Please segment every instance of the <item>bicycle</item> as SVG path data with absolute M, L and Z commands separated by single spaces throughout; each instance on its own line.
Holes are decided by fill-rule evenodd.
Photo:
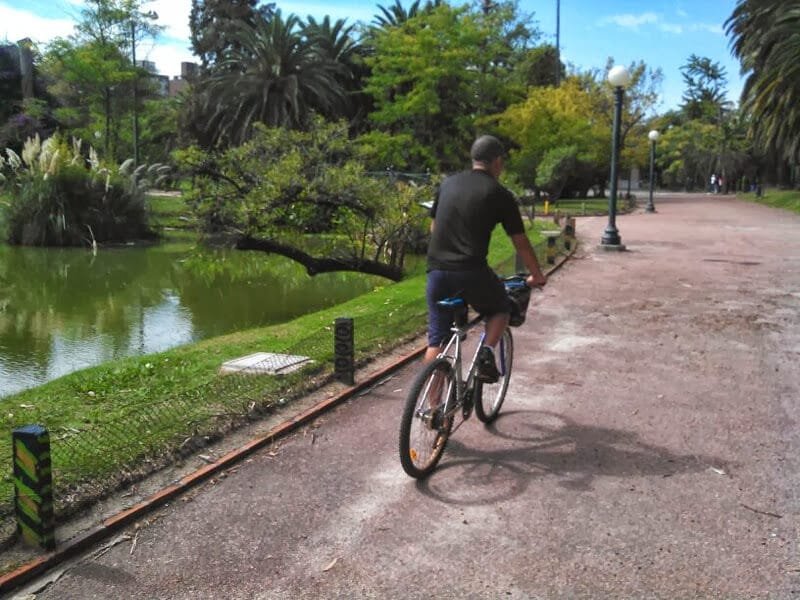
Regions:
M 513 338 L 510 327 L 506 328 L 497 346 L 496 358 L 500 375 L 498 382 L 488 384 L 477 379 L 478 354 L 486 333 L 481 334 L 480 340 L 470 363 L 466 377 L 462 377 L 462 344 L 468 332 L 482 317 L 468 321 L 468 307 L 460 296 L 439 300 L 438 305 L 452 310 L 454 314 L 452 335 L 442 352 L 417 375 L 410 389 L 401 419 L 399 442 L 400 463 L 410 477 L 422 478 L 431 473 L 441 458 L 449 438 L 471 415 L 473 410 L 480 421 L 488 425 L 496 419 L 506 396 L 513 364 Z M 524 322 L 531 291 L 521 274 L 502 279 L 514 307 L 509 325 L 518 326 Z M 455 420 L 460 412 L 461 420 L 454 429 Z

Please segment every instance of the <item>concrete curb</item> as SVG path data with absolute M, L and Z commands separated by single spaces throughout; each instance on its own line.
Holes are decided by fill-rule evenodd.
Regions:
M 392 373 L 425 353 L 424 346 L 402 357 L 393 363 L 368 376 L 364 381 L 329 398 L 311 407 L 278 425 L 265 434 L 226 454 L 217 460 L 181 478 L 177 482 L 162 489 L 146 499 L 123 511 L 106 519 L 99 525 L 74 537 L 54 551 L 41 556 L 0 577 L 0 594 L 8 593 L 59 564 L 79 554 L 91 546 L 185 492 L 219 472 L 232 466 L 257 450 L 272 443 L 317 418 L 325 412 L 373 386 Z M 544 272 L 548 277 L 562 267 L 575 252 L 578 244 L 574 243 L 571 251 Z

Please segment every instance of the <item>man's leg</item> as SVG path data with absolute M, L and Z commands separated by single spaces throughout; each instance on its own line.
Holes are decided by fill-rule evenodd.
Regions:
M 442 346 L 428 346 L 425 354 L 423 359 L 424 363 L 428 363 L 434 360 L 442 350 Z
M 507 313 L 498 313 L 488 319 L 485 325 L 485 331 L 486 335 L 484 341 L 484 345 L 492 347 L 496 346 L 502 336 L 503 333 L 508 325 L 510 315 Z

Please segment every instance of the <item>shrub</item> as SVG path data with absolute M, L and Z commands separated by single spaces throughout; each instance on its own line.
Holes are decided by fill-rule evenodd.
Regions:
M 195 147 L 175 153 L 179 164 L 193 176 L 192 187 L 186 191 L 186 199 L 206 234 L 269 240 L 270 251 L 280 252 L 307 265 L 332 258 L 343 268 L 360 269 L 366 262 L 381 263 L 401 271 L 406 253 L 420 246 L 420 238 L 425 236 L 425 212 L 419 204 L 433 196 L 431 186 L 424 182 L 395 182 L 384 176 L 373 177 L 368 175 L 357 153 L 357 146 L 349 139 L 346 124 L 326 122 L 317 117 L 308 131 L 271 128 L 258 124 L 251 139 L 241 146 L 229 148 L 220 153 L 207 153 Z
M 118 242 L 153 237 L 146 220 L 145 191 L 166 172 L 161 165 L 143 166 L 132 170 L 132 160 L 125 161 L 122 165 L 110 167 L 101 164 L 94 149 L 89 148 L 88 159 L 83 156 L 81 140 L 73 140 L 71 146 L 55 135 L 42 142 L 38 136 L 27 140 L 20 156 L 6 148 L 6 158 L 0 160 L 0 184 L 4 184 L 8 204 L 6 208 L 6 237 L 9 244 L 47 246 L 72 246 L 102 242 Z

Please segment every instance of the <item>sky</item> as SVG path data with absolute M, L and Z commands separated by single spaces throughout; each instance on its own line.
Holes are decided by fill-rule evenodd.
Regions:
M 707 57 L 723 65 L 728 77 L 728 99 L 737 103 L 743 85 L 738 61 L 730 55 L 728 38 L 724 35 L 724 24 L 738 0 L 570 0 L 519 0 L 520 11 L 533 17 L 542 33 L 542 40 L 554 44 L 556 37 L 556 7 L 560 2 L 560 41 L 562 60 L 580 69 L 603 69 L 609 56 L 622 65 L 642 60 L 651 68 L 661 68 L 664 78 L 661 91 L 662 101 L 657 108 L 659 112 L 678 107 L 684 88 L 680 68 L 691 54 Z M 82 0 L 0 0 L 0 41 L 14 42 L 27 36 L 42 45 L 57 36 L 68 36 L 79 18 Z M 145 10 L 154 10 L 159 16 L 158 23 L 166 28 L 154 45 L 137 46 L 137 58 L 154 61 L 159 72 L 171 77 L 179 74 L 181 61 L 195 61 L 190 49 L 188 19 L 191 0 L 154 0 L 144 4 Z M 378 5 L 391 6 L 395 0 L 368 2 L 353 0 L 276 0 L 283 14 L 294 13 L 301 17 L 314 16 L 318 20 L 327 15 L 334 19 L 347 19 L 347 23 L 370 22 L 379 11 Z M 401 0 L 402 5 L 408 7 L 414 0 Z

